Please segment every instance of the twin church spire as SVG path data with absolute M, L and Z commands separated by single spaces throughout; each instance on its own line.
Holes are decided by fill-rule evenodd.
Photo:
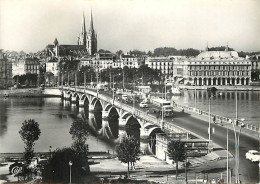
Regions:
M 97 34 L 96 34 L 94 29 L 93 22 L 92 9 L 91 11 L 90 28 L 88 32 L 86 31 L 85 20 L 85 16 L 83 11 L 83 15 L 82 22 L 81 33 L 79 34 L 78 41 L 78 45 L 83 45 L 85 46 L 87 50 L 89 55 L 94 55 L 97 51 Z

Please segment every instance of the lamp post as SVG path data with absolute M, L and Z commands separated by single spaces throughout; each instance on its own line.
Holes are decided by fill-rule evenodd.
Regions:
M 113 90 L 112 88 L 113 96 L 113 106 L 114 104 L 115 95 L 114 92 L 115 94 L 114 81 L 114 74 L 113 77 Z
M 210 145 L 211 137 L 211 99 L 219 95 L 220 95 L 221 97 L 222 93 L 218 93 L 220 94 L 217 94 L 209 98 L 209 126 L 208 130 L 209 138 L 209 145 Z M 209 146 L 209 151 L 210 149 L 210 148 Z
M 50 158 L 52 157 L 52 146 L 49 146 Z
M 195 110 L 197 107 L 197 92 L 195 87 Z
M 185 144 L 185 182 L 188 183 L 187 180 L 188 182 L 187 173 L 187 144 Z
M 233 121 L 233 124 L 232 122 L 235 138 L 235 183 L 240 183 L 239 172 L 239 148 L 240 136 L 242 127 L 246 126 L 242 123 L 240 126 L 238 120 L 236 119 L 234 123 Z M 235 126 L 235 124 L 236 122 L 236 126 L 240 127 L 239 128 L 238 134 L 237 134 Z M 243 117 L 241 120 L 242 121 L 244 121 Z
M 73 163 L 71 162 L 73 161 L 69 161 L 70 173 L 70 184 L 71 184 L 71 167 Z
M 231 184 L 231 179 L 229 179 L 229 134 L 228 125 L 230 125 L 232 124 L 235 137 L 235 183 L 240 183 L 239 174 L 239 144 L 240 136 L 242 128 L 243 127 L 245 126 L 244 123 L 241 123 L 241 125 L 236 124 L 239 128 L 238 135 L 236 131 L 234 121 L 233 123 L 231 119 L 228 124 L 222 124 L 222 126 L 226 126 L 227 132 L 227 184 L 230 182 Z M 244 119 L 239 120 L 242 121 L 244 121 Z M 237 119 L 236 122 L 238 122 Z

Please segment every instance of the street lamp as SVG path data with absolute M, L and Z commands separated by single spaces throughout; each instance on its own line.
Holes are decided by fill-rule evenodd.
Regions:
M 232 124 L 235 137 L 235 177 L 236 183 L 238 183 L 240 182 L 239 175 L 239 143 L 241 131 L 242 127 L 245 127 L 245 125 L 244 123 L 240 123 L 242 124 L 240 125 L 237 124 L 238 128 L 239 126 L 239 131 L 238 136 L 235 127 L 235 123 L 231 121 L 230 119 L 229 124 L 222 124 L 222 126 L 226 126 L 227 132 L 227 184 L 229 183 L 229 142 L 228 125 Z M 240 121 L 244 121 L 243 117 Z M 238 122 L 237 119 L 236 122 Z M 231 184 L 231 179 L 230 182 Z
M 222 94 L 223 93 L 219 93 L 209 98 L 209 126 L 208 130 L 209 138 L 209 144 L 210 146 L 211 136 L 211 99 L 219 95 L 220 97 Z
M 188 183 L 187 180 L 188 180 L 187 175 L 187 144 L 185 144 L 185 179 L 186 183 Z
M 239 122 L 237 119 L 232 123 L 235 137 L 235 177 L 236 183 L 240 183 L 239 172 L 239 148 L 240 136 L 242 127 L 245 127 L 245 124 L 243 123 L 242 122 L 240 126 L 239 123 Z M 236 122 L 236 126 L 238 126 L 239 127 L 239 131 L 237 135 L 235 124 Z M 242 118 L 241 121 L 243 121 L 246 119 Z
M 49 146 L 50 158 L 52 157 L 52 146 Z
M 73 163 L 71 162 L 73 161 L 69 161 L 70 171 L 70 184 L 71 184 L 71 167 Z

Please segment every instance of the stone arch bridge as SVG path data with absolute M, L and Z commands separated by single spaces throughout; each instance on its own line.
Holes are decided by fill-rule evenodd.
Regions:
M 139 110 L 105 95 L 103 94 L 98 94 L 94 91 L 78 87 L 77 88 L 73 87 L 63 87 L 62 92 L 62 97 L 66 100 L 68 100 L 79 105 L 79 107 L 88 107 L 90 112 L 93 111 L 102 111 L 102 118 L 106 119 L 110 117 L 115 116 L 119 117 L 119 126 L 124 127 L 134 120 L 135 123 L 139 126 L 140 130 L 140 138 L 147 138 L 152 135 L 159 132 L 182 133 L 193 134 L 193 133 L 174 124 L 170 122 L 164 121 L 163 122 L 159 119 L 152 116 L 141 110 Z M 201 138 L 200 136 L 196 135 L 196 137 Z

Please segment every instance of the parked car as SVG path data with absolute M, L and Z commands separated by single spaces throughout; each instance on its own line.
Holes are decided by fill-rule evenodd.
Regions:
M 143 108 L 147 108 L 148 106 L 148 104 L 144 102 L 142 102 L 138 105 Z
M 246 158 L 247 159 L 253 162 L 259 162 L 260 160 L 260 155 L 258 151 L 254 150 L 250 150 L 245 154 Z

